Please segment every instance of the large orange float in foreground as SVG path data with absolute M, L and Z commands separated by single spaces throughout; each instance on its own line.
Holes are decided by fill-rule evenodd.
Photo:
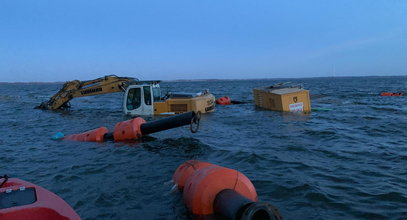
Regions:
M 196 218 L 201 219 L 219 217 L 222 219 L 235 219 L 246 220 L 263 219 L 267 220 L 272 219 L 282 219 L 278 210 L 273 206 L 264 202 L 259 202 L 255 188 L 249 179 L 243 174 L 238 171 L 209 163 L 195 160 L 190 160 L 180 165 L 175 172 L 173 176 L 173 180 L 177 187 L 183 191 L 183 197 L 186 207 L 193 213 Z

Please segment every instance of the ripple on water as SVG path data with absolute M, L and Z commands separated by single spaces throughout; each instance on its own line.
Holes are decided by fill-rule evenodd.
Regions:
M 183 138 L 177 138 L 175 139 L 169 138 L 161 140 L 157 140 L 154 142 L 148 142 L 142 144 L 143 149 L 156 153 L 163 155 L 169 156 L 184 157 L 194 159 L 206 154 L 210 148 L 209 146 L 204 144 L 197 139 L 191 138 L 187 138 L 181 137 Z
M 0 156 L 0 159 L 1 163 L 11 163 L 15 161 L 14 157 Z
M 271 194 L 277 198 L 282 200 L 297 196 L 302 196 L 306 194 L 308 192 L 313 190 L 313 188 L 311 185 L 307 184 L 298 185 L 289 187 L 290 184 L 286 184 L 288 185 L 276 185 L 271 192 Z

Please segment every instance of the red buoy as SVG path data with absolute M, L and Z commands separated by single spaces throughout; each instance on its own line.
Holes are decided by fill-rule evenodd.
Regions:
M 400 92 L 399 93 L 387 92 L 384 92 L 380 93 L 380 96 L 404 96 L 404 93 Z
M 49 219 L 56 220 L 80 220 L 80 218 L 76 212 L 62 199 L 53 193 L 39 186 L 16 178 L 11 178 L 3 177 L 2 183 L 0 187 L 0 219 L 3 220 L 30 219 L 28 220 L 45 220 Z
M 94 129 L 83 133 L 70 135 L 63 137 L 63 140 L 84 141 L 93 142 L 103 142 L 104 140 L 104 135 L 108 133 L 109 132 L 107 128 L 105 127 L 99 127 L 101 128 Z
M 224 96 L 219 98 L 216 100 L 217 105 L 218 104 L 223 105 L 230 105 L 232 104 L 231 100 L 228 96 Z

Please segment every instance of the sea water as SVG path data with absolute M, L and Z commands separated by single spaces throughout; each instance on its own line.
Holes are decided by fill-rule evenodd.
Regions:
M 118 143 L 112 142 L 96 143 L 53 140 L 52 136 L 58 132 L 69 134 L 77 133 L 103 126 L 112 129 L 116 123 L 131 118 L 122 113 L 123 94 L 119 93 L 99 96 L 78 98 L 71 101 L 71 111 L 48 111 L 33 109 L 63 87 L 61 83 L 44 84 L 24 83 L 10 84 L 0 83 L 0 175 L 5 174 L 38 184 L 54 192 L 70 204 L 83 219 L 191 219 L 179 191 L 172 191 L 171 178 L 177 167 L 187 160 L 196 159 L 235 169 L 245 174 L 254 183 L 260 200 L 269 202 L 276 206 L 287 219 L 344 219 L 348 218 L 373 219 L 389 218 L 394 219 L 407 219 L 407 97 L 380 97 L 380 91 L 407 92 L 407 77 L 340 77 L 332 78 L 203 81 L 191 82 L 165 82 L 161 84 L 162 92 L 198 92 L 208 89 L 217 97 L 228 95 L 232 100 L 249 102 L 241 105 L 217 106 L 215 112 L 202 115 L 199 133 L 192 134 L 187 126 L 152 134 L 135 143 Z M 312 107 L 326 109 L 308 114 L 296 114 L 276 112 L 254 107 L 252 89 L 287 81 L 310 90 Z M 155 120 L 161 117 L 146 117 L 145 120 Z

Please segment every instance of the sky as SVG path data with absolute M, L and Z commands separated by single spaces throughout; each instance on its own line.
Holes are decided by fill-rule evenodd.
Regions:
M 144 80 L 211 79 L 282 78 L 383 75 L 407 75 L 407 1 L 403 0 L 258 0 L 146 0 L 142 1 L 132 0 L 2 0 L 0 4 L 0 82 L 45 82 L 92 79 L 111 74 L 134 77 Z

